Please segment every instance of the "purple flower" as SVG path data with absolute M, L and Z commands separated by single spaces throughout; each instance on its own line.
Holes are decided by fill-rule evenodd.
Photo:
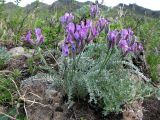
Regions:
M 73 21 L 74 19 L 74 15 L 73 17 L 72 13 L 66 13 L 65 16 L 66 21 L 68 21 L 68 23 Z
M 79 31 L 81 29 L 81 25 L 76 24 L 76 31 Z
M 92 27 L 93 23 L 92 24 L 92 20 L 87 20 L 86 23 L 86 27 L 90 27 L 88 28 Z
M 75 29 L 75 24 L 71 22 L 67 25 L 66 29 L 68 33 L 71 32 L 69 33 L 74 33 Z
M 121 39 L 119 42 L 119 46 L 122 50 L 123 54 L 124 53 L 128 52 L 129 48 L 129 47 L 126 40 Z
M 39 36 L 37 36 L 36 43 L 36 45 L 39 45 L 43 43 L 44 41 L 44 36 L 42 34 Z
M 144 50 L 143 47 L 142 43 L 134 42 L 136 43 L 132 43 L 134 44 L 130 47 L 130 51 L 135 52 L 133 53 L 142 52 Z
M 108 34 L 108 40 L 112 42 L 114 45 L 116 43 L 116 39 L 118 34 L 118 31 L 116 30 L 112 31 L 109 31 Z
M 128 34 L 131 36 L 133 36 L 134 33 L 130 27 L 128 30 Z
M 85 21 L 81 21 L 81 25 L 80 23 L 81 28 L 85 28 L 86 26 L 86 22 Z
M 66 25 L 74 20 L 74 15 L 73 17 L 72 13 L 65 13 L 65 15 L 60 17 L 60 20 L 61 24 Z
M 68 45 L 64 44 L 62 47 L 62 53 L 64 56 L 68 56 L 69 54 L 69 50 Z
M 77 30 L 74 34 L 74 38 L 77 40 L 81 39 L 80 38 L 79 32 Z
M 98 35 L 99 35 L 99 33 L 96 27 L 97 26 L 95 26 L 91 28 L 92 35 L 95 37 Z
M 36 45 L 39 45 L 43 43 L 44 41 L 44 37 L 41 32 L 41 29 L 40 28 L 36 28 L 35 30 L 36 40 Z
M 109 49 L 114 47 L 115 43 L 116 44 L 118 32 L 119 31 L 115 30 L 113 31 L 109 31 L 108 34 L 107 39 L 108 37 L 109 45 L 108 44 L 109 48 Z
M 65 24 L 66 22 L 65 17 L 63 16 L 61 16 L 60 19 L 61 24 Z
M 33 45 L 34 43 L 32 39 L 31 40 L 32 33 L 31 35 L 31 31 L 28 31 L 25 37 L 24 36 L 24 41 L 25 41 L 30 44 Z
M 42 35 L 41 30 L 40 28 L 36 28 L 35 31 L 35 33 L 36 37 L 40 37 Z
M 142 43 L 138 43 L 138 51 L 142 52 L 144 50 L 143 47 Z
M 76 53 L 76 45 L 75 44 L 71 44 L 73 54 L 75 51 Z
M 128 36 L 129 34 L 127 29 L 123 29 L 122 31 L 121 29 L 121 38 L 126 40 L 127 38 L 128 40 Z
M 92 26 L 92 20 L 89 20 L 89 19 L 85 21 L 81 21 L 81 26 L 80 24 L 81 28 L 91 28 Z
M 27 36 L 26 34 L 25 40 L 26 42 L 31 43 L 31 31 L 28 31 Z
M 98 25 L 100 29 L 99 31 L 102 31 L 109 22 L 104 18 L 100 18 L 98 22 Z
M 88 32 L 88 28 L 81 28 L 79 31 L 80 38 L 81 40 L 85 40 L 87 38 Z
M 92 4 L 90 7 L 90 13 L 91 17 L 97 17 L 95 16 L 99 15 L 100 11 L 98 5 L 99 4 Z
M 73 38 L 71 34 L 69 33 L 68 33 L 65 40 L 65 43 L 73 43 Z
M 43 43 L 44 41 L 44 37 L 41 32 L 41 29 L 40 28 L 36 28 L 35 31 L 36 40 L 34 42 L 31 38 L 31 31 L 28 31 L 27 36 L 26 34 L 25 41 L 26 41 L 32 45 L 39 45 Z
M 132 36 L 133 36 L 134 33 L 133 32 L 130 27 L 129 29 L 125 29 L 121 30 L 121 38 L 124 39 L 128 39 Z
M 136 43 L 132 43 L 134 44 L 130 47 L 130 51 L 135 52 L 137 52 L 137 45 L 139 45 L 135 42 Z

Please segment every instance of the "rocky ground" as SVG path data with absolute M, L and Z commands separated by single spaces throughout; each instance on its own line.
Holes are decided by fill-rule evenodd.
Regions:
M 36 78 L 28 79 L 22 81 L 21 88 L 22 94 L 25 94 L 25 99 L 28 100 L 34 101 L 38 101 L 38 103 L 27 102 L 27 108 L 28 118 L 31 120 L 123 120 L 142 120 L 142 116 L 144 120 L 160 120 L 160 111 L 159 106 L 160 108 L 160 103 L 157 99 L 153 98 L 146 99 L 143 103 L 137 102 L 133 103 L 132 106 L 127 107 L 128 109 L 122 113 L 117 114 L 113 113 L 111 113 L 105 117 L 104 118 L 101 114 L 101 110 L 100 109 L 98 110 L 94 108 L 86 102 L 80 100 L 75 103 L 68 109 L 68 105 L 66 103 L 65 105 L 66 98 L 62 91 L 58 90 L 58 88 L 54 87 L 54 85 L 52 79 L 48 77 L 48 78 L 41 79 L 34 77 Z
M 101 109 L 97 109 L 89 104 L 88 105 L 87 101 L 77 100 L 74 104 L 74 101 L 70 106 L 69 108 L 67 104 L 66 105 L 67 98 L 64 92 L 55 86 L 54 83 L 53 78 L 49 76 L 45 76 L 44 72 L 40 72 L 34 77 L 29 77 L 30 75 L 26 73 L 25 69 L 27 68 L 26 64 L 26 59 L 31 57 L 34 52 L 34 50 L 30 49 L 30 50 L 26 52 L 23 47 L 9 47 L 9 52 L 12 56 L 15 59 L 11 59 L 7 66 L 6 70 L 12 70 L 17 68 L 22 70 L 23 72 L 22 79 L 21 77 L 20 84 L 19 98 L 24 104 L 25 102 L 25 107 L 26 108 L 21 111 L 22 112 L 28 116 L 26 117 L 30 120 L 123 120 L 143 120 L 156 120 L 160 120 L 160 101 L 153 97 L 150 98 L 143 101 L 143 103 L 137 101 L 131 105 L 130 106 L 126 106 L 123 113 L 115 114 L 117 113 L 112 113 L 108 114 L 105 118 L 101 113 L 102 111 Z M 0 112 L 5 111 L 3 106 L 0 107 Z M 42 77 L 43 73 L 45 77 Z M 40 76 L 41 75 L 41 77 L 37 77 Z

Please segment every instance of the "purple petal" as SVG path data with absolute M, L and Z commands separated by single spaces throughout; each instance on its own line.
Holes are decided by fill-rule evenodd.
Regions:
M 79 34 L 81 39 L 82 40 L 86 39 L 88 34 L 88 29 L 86 28 L 81 28 L 83 29 L 79 30 Z
M 64 17 L 66 21 L 66 19 L 71 15 L 69 13 L 65 13 Z
M 87 20 L 86 23 L 86 27 L 91 28 L 92 26 L 92 20 Z
M 67 34 L 67 36 L 65 40 L 66 43 L 73 43 L 73 38 L 71 34 Z
M 138 44 L 136 42 L 132 44 L 134 45 L 131 46 L 131 51 L 133 52 L 137 52 L 137 46 Z
M 85 22 L 83 21 L 81 21 L 81 28 L 85 28 L 86 26 L 85 27 Z
M 118 34 L 118 31 L 114 30 L 115 31 L 109 31 L 108 34 L 108 40 L 114 42 L 116 42 L 116 38 Z
M 134 33 L 130 27 L 128 30 L 128 34 L 131 36 L 133 36 Z
M 74 15 L 73 17 L 72 13 L 65 13 L 65 15 L 60 17 L 60 21 L 62 25 L 63 24 L 66 25 L 74 20 Z
M 81 25 L 76 24 L 76 29 L 78 32 L 81 28 Z
M 127 29 L 123 29 L 122 31 L 121 29 L 121 38 L 124 39 L 128 39 L 128 36 L 129 34 Z
M 68 56 L 69 55 L 69 51 L 68 44 L 67 46 L 66 44 L 62 46 L 62 53 L 64 56 Z
M 74 34 L 75 39 L 78 40 L 80 39 L 80 36 L 78 32 L 76 31 Z
M 119 42 L 119 46 L 122 50 L 124 54 L 125 53 L 128 51 L 129 47 L 126 40 L 121 39 Z
M 100 27 L 100 30 L 101 32 L 108 23 L 108 21 L 104 18 L 100 18 L 98 22 L 98 26 Z
M 67 21 L 68 23 L 73 21 L 74 19 L 74 17 L 71 12 L 68 16 L 67 14 Z
M 35 31 L 35 33 L 36 37 L 40 37 L 42 35 L 41 30 L 40 28 L 36 28 Z
M 76 53 L 76 45 L 75 44 L 71 44 L 73 54 L 75 51 Z
M 65 24 L 65 17 L 63 16 L 61 16 L 60 19 L 61 24 Z
M 43 43 L 44 41 L 44 37 L 45 36 L 41 35 L 37 37 L 36 41 L 36 45 L 39 45 Z
M 67 28 L 67 32 L 74 33 L 75 29 L 75 24 L 71 22 L 71 23 L 68 24 L 66 28 Z
M 27 36 L 26 34 L 25 40 L 28 42 L 30 42 L 31 38 L 31 31 L 28 31 Z
M 92 4 L 90 7 L 90 15 L 93 17 L 97 17 L 95 16 L 99 15 L 100 10 L 99 9 L 98 4 Z
M 140 52 L 144 50 L 142 43 L 139 43 L 138 45 L 138 49 Z
M 91 32 L 92 30 L 92 34 L 95 38 L 98 34 L 99 36 L 99 33 L 96 27 L 94 27 L 96 26 L 92 27 Z

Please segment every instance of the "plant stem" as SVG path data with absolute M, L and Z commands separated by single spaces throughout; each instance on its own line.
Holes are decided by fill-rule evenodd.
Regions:
M 41 52 L 41 48 L 39 46 L 38 48 L 38 54 L 42 60 L 45 65 L 45 66 L 49 67 L 46 61 Z
M 99 71 L 97 75 L 99 75 L 104 67 L 106 63 L 107 63 L 111 56 L 113 49 L 111 50 L 109 50 L 106 55 L 104 62 L 102 63 Z

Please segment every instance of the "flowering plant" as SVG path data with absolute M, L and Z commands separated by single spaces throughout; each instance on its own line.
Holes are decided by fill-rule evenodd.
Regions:
M 93 3 L 90 7 L 90 16 L 94 18 L 95 17 L 99 15 L 100 15 L 100 10 L 97 3 L 95 4 Z
M 108 32 L 108 36 L 107 38 L 109 42 L 109 48 L 111 48 L 112 46 L 112 48 L 116 45 L 121 49 L 122 53 L 124 56 L 131 52 L 135 53 L 135 54 L 139 52 L 142 52 L 143 50 L 143 48 L 142 43 L 138 42 L 136 38 L 136 36 L 134 36 L 133 31 L 132 32 L 131 28 L 127 29 L 123 29 L 119 31 L 117 30 L 110 31 Z
M 49 67 L 42 53 L 43 52 L 41 48 L 40 47 L 41 44 L 44 43 L 44 35 L 43 37 L 42 32 L 40 28 L 35 28 L 35 34 L 36 40 L 35 41 L 31 38 L 32 36 L 31 31 L 28 31 L 25 37 L 21 38 L 25 41 L 23 42 L 29 43 L 30 46 L 31 44 L 34 48 L 33 58 L 36 56 L 34 55 L 38 55 L 41 59 L 45 65 L 45 67 L 49 68 L 47 67 Z
M 72 13 L 65 13 L 65 15 L 61 17 L 60 16 L 60 20 L 61 24 L 66 25 L 74 20 L 74 15 L 73 17 Z
M 41 45 L 44 41 L 44 36 L 43 36 L 40 28 L 36 28 L 35 31 L 36 40 L 35 41 L 31 38 L 32 36 L 31 31 L 28 31 L 26 37 L 25 35 L 24 41 L 32 45 L 36 45 L 37 46 Z
M 64 44 L 62 46 L 62 51 L 64 56 L 69 56 L 70 52 L 73 55 L 77 53 L 79 53 L 84 49 L 85 45 L 86 45 L 93 42 L 94 39 L 106 28 L 109 23 L 107 19 L 103 18 L 101 18 L 97 21 L 94 21 L 90 19 L 88 19 L 85 21 L 80 21 L 80 23 L 78 24 L 71 22 L 67 25 L 66 24 L 65 30 L 66 36 L 64 40 Z
M 59 59 L 59 71 L 58 75 L 63 75 L 57 79 L 61 84 L 68 95 L 69 101 L 74 100 L 74 97 L 79 97 L 85 99 L 88 94 L 89 96 L 89 102 L 97 104 L 104 108 L 105 113 L 111 112 L 115 111 L 118 112 L 122 109 L 120 107 L 123 103 L 135 100 L 135 99 L 140 98 L 150 93 L 151 91 L 150 89 L 144 88 L 145 84 L 142 80 L 149 81 L 139 70 L 132 62 L 129 56 L 131 54 L 135 54 L 139 53 L 143 51 L 143 47 L 141 43 L 137 39 L 132 30 L 130 29 L 110 30 L 110 24 L 109 20 L 101 16 L 99 19 L 89 19 L 83 20 L 78 23 L 71 21 L 64 26 L 65 36 L 64 41 L 62 47 L 62 55 Z M 102 37 L 105 40 L 106 44 L 95 43 L 94 40 L 99 38 L 102 32 L 106 35 Z M 96 5 L 96 10 L 93 5 L 90 12 L 91 16 L 95 16 L 98 5 Z M 134 79 L 135 75 L 140 77 L 144 80 Z M 123 65 L 128 66 L 124 67 Z

